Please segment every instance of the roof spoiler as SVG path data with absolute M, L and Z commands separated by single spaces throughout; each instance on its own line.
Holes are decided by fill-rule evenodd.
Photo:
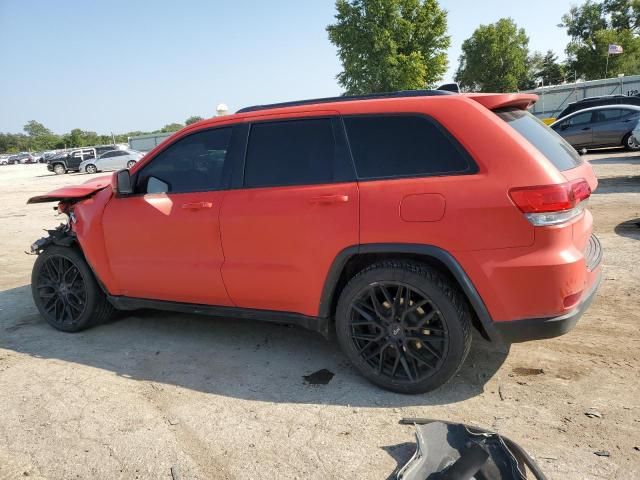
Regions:
M 532 106 L 538 99 L 538 96 L 534 94 L 522 93 L 509 93 L 505 94 L 483 93 L 470 93 L 463 95 L 479 103 L 490 110 L 495 110 L 505 108 L 515 108 L 525 110 Z

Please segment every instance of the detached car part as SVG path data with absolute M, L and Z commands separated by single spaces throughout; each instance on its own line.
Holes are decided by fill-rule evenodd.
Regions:
M 535 462 L 521 447 L 511 440 L 494 432 L 463 424 L 426 419 L 409 418 L 401 420 L 400 424 L 414 424 L 416 428 L 417 447 L 414 455 L 398 473 L 397 480 L 525 480 L 532 477 L 538 480 L 546 480 L 545 476 Z M 533 476 L 527 476 L 528 470 Z

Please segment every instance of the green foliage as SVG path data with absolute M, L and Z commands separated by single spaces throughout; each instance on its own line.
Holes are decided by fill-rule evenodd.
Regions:
M 337 47 L 343 70 L 337 77 L 346 94 L 356 94 L 424 88 L 432 86 L 443 77 L 447 67 L 447 56 L 446 51 L 450 44 L 450 38 L 447 34 L 447 14 L 435 0 L 336 0 L 336 23 L 327 27 L 329 39 Z
M 601 3 L 588 0 L 581 5 L 573 7 L 562 19 L 562 23 L 571 39 L 566 48 L 568 72 L 587 80 L 605 77 L 609 44 L 621 45 L 625 51 L 622 55 L 610 55 L 607 76 L 612 77 L 622 73 L 629 75 L 640 73 L 640 0 L 605 0 Z
M 177 131 L 184 127 L 184 125 L 179 123 L 172 123 L 166 125 L 159 130 L 153 133 L 168 133 Z
M 532 89 L 541 86 L 557 85 L 563 82 L 565 77 L 564 68 L 558 61 L 557 56 L 552 50 L 548 50 L 545 56 L 538 52 L 536 52 L 529 57 L 529 79 L 525 89 Z
M 185 122 L 185 125 L 190 125 L 198 122 L 204 119 L 200 116 L 192 116 L 188 118 L 187 118 Z
M 530 63 L 528 55 L 528 44 L 529 40 L 524 30 L 518 27 L 512 19 L 504 18 L 493 24 L 482 25 L 475 30 L 471 37 L 463 42 L 459 66 L 455 77 L 463 89 L 469 91 L 494 92 L 509 92 L 527 88 L 531 86 Z

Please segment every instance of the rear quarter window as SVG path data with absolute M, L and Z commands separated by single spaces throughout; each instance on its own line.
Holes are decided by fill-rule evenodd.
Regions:
M 432 119 L 423 115 L 413 114 L 411 115 L 372 115 L 344 117 L 344 122 L 358 178 L 363 179 L 372 179 L 445 175 L 472 173 L 477 172 L 477 167 L 468 154 L 446 130 Z
M 521 135 L 539 151 L 560 171 L 568 170 L 574 168 L 583 162 L 576 150 L 557 133 L 527 111 L 516 109 L 497 110 L 496 114 Z

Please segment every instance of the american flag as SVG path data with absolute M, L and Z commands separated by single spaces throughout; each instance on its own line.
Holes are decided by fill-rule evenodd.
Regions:
M 608 49 L 608 53 L 609 55 L 613 55 L 622 54 L 623 52 L 623 47 L 619 45 L 613 44 L 609 44 Z

